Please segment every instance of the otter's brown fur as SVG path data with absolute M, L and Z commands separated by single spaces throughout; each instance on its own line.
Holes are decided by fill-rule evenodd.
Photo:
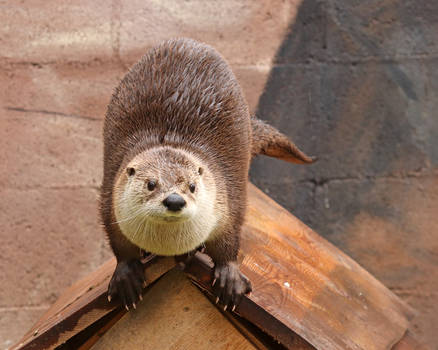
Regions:
M 181 149 L 194 155 L 205 164 L 213 175 L 219 199 L 227 206 L 225 224 L 221 226 L 221 232 L 205 242 L 206 250 L 216 264 L 217 278 L 222 273 L 235 274 L 234 267 L 238 252 L 240 232 L 245 213 L 247 180 L 250 161 L 252 156 L 260 153 L 279 157 L 286 160 L 305 163 L 313 160 L 301 152 L 282 134 L 260 121 L 250 118 L 247 105 L 237 80 L 228 65 L 218 52 L 209 46 L 189 39 L 176 39 L 165 42 L 148 52 L 138 63 L 133 66 L 115 90 L 107 110 L 104 126 L 104 175 L 101 196 L 101 213 L 111 246 L 119 263 L 113 281 L 130 271 L 139 270 L 139 265 L 129 263 L 140 259 L 140 249 L 125 238 L 116 222 L 114 210 L 113 193 L 117 178 L 123 174 L 128 163 L 137 155 L 151 148 L 162 146 Z M 132 290 L 121 296 L 126 306 L 138 299 L 133 295 L 139 292 L 138 284 L 142 278 L 138 277 Z M 242 292 L 249 290 L 249 282 L 242 278 L 247 287 Z M 115 294 L 120 293 L 120 288 L 116 288 Z M 225 298 L 224 304 L 230 301 Z

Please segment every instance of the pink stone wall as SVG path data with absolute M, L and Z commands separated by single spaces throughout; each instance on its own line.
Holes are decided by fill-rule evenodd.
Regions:
M 307 152 L 320 158 L 318 163 L 308 167 L 296 166 L 265 158 L 256 159 L 251 170 L 251 180 L 301 219 L 350 255 L 419 312 L 410 327 L 415 337 L 435 348 L 438 341 L 436 326 L 438 310 L 438 227 L 434 219 L 438 209 L 438 85 L 438 2 L 425 0 L 379 0 L 370 2 L 341 0 L 241 0 L 210 1 L 204 0 L 108 0 L 101 1 L 29 0 L 0 2 L 0 244 L 0 349 L 7 348 L 20 338 L 66 287 L 93 270 L 111 256 L 98 216 L 97 202 L 102 173 L 102 120 L 113 89 L 129 68 L 150 46 L 170 37 L 185 36 L 204 41 L 216 47 L 230 63 L 242 86 L 251 110 L 289 135 Z
M 271 62 L 296 12 L 299 1 L 238 1 L 210 2 L 202 0 L 183 1 L 61 1 L 33 0 L 22 2 L 3 2 L 0 6 L 0 236 L 2 250 L 0 257 L 0 349 L 6 348 L 16 342 L 66 287 L 93 270 L 111 256 L 98 216 L 97 202 L 102 173 L 102 120 L 113 89 L 129 68 L 150 47 L 162 40 L 184 35 L 206 42 L 217 48 L 231 64 L 242 85 L 250 107 L 254 111 L 270 70 Z

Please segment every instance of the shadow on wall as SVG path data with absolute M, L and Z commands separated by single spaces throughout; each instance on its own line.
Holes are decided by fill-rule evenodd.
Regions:
M 382 1 L 377 4 L 336 0 L 330 1 L 304 0 L 297 17 L 277 54 L 267 85 L 258 105 L 257 116 L 268 121 L 290 136 L 306 153 L 320 157 L 319 163 L 309 166 L 292 165 L 266 158 L 259 158 L 254 161 L 250 174 L 252 181 L 300 218 L 323 234 L 329 236 L 364 209 L 386 218 L 396 216 L 396 211 L 390 209 L 385 203 L 360 201 L 379 178 L 403 178 L 413 173 L 422 172 L 438 164 L 438 140 L 438 120 L 432 117 L 436 97 L 436 60 L 421 60 L 422 56 L 429 51 L 437 52 L 438 48 L 432 37 L 437 32 L 429 29 L 436 23 L 426 8 L 433 6 L 426 1 L 421 12 L 417 4 L 404 1 Z M 271 168 L 277 175 L 273 178 Z
M 429 344 L 437 344 L 438 335 L 433 328 L 436 320 L 438 279 L 438 225 L 434 219 L 438 210 L 438 118 L 438 40 L 438 2 L 401 0 L 361 1 L 333 0 L 303 0 L 296 19 L 278 52 L 256 114 L 289 136 L 307 154 L 320 157 L 314 166 L 293 165 L 262 156 L 253 162 L 249 177 L 255 184 L 306 223 L 338 246 L 419 311 L 411 326 L 417 338 Z

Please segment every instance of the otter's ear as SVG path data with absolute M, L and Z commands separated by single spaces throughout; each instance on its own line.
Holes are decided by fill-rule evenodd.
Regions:
M 202 167 L 199 167 L 198 170 L 199 175 L 202 175 L 204 171 Z
M 128 176 L 130 176 L 130 177 L 134 175 L 135 175 L 135 168 L 131 167 L 127 167 L 126 171 Z

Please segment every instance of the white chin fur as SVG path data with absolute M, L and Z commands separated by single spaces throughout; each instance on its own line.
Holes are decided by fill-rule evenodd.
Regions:
M 215 213 L 214 205 L 215 199 L 215 193 L 209 193 L 207 198 L 205 191 L 200 192 L 195 204 L 190 207 L 185 207 L 181 213 L 171 213 L 165 210 L 154 208 L 145 208 L 143 203 L 136 201 L 128 185 L 123 193 L 119 193 L 120 198 L 116 198 L 115 211 L 116 220 L 123 234 L 134 244 L 148 252 L 160 255 L 172 256 L 186 253 L 195 249 L 205 242 L 215 228 L 219 221 L 218 213 Z
M 205 241 L 213 229 L 215 225 L 210 218 L 206 219 L 205 215 L 197 215 L 191 219 L 184 217 L 175 216 L 151 217 L 140 214 L 133 220 L 123 221 L 124 214 L 118 220 L 122 233 L 132 242 L 146 251 L 160 255 L 170 255 L 168 256 L 183 254 L 195 249 Z

